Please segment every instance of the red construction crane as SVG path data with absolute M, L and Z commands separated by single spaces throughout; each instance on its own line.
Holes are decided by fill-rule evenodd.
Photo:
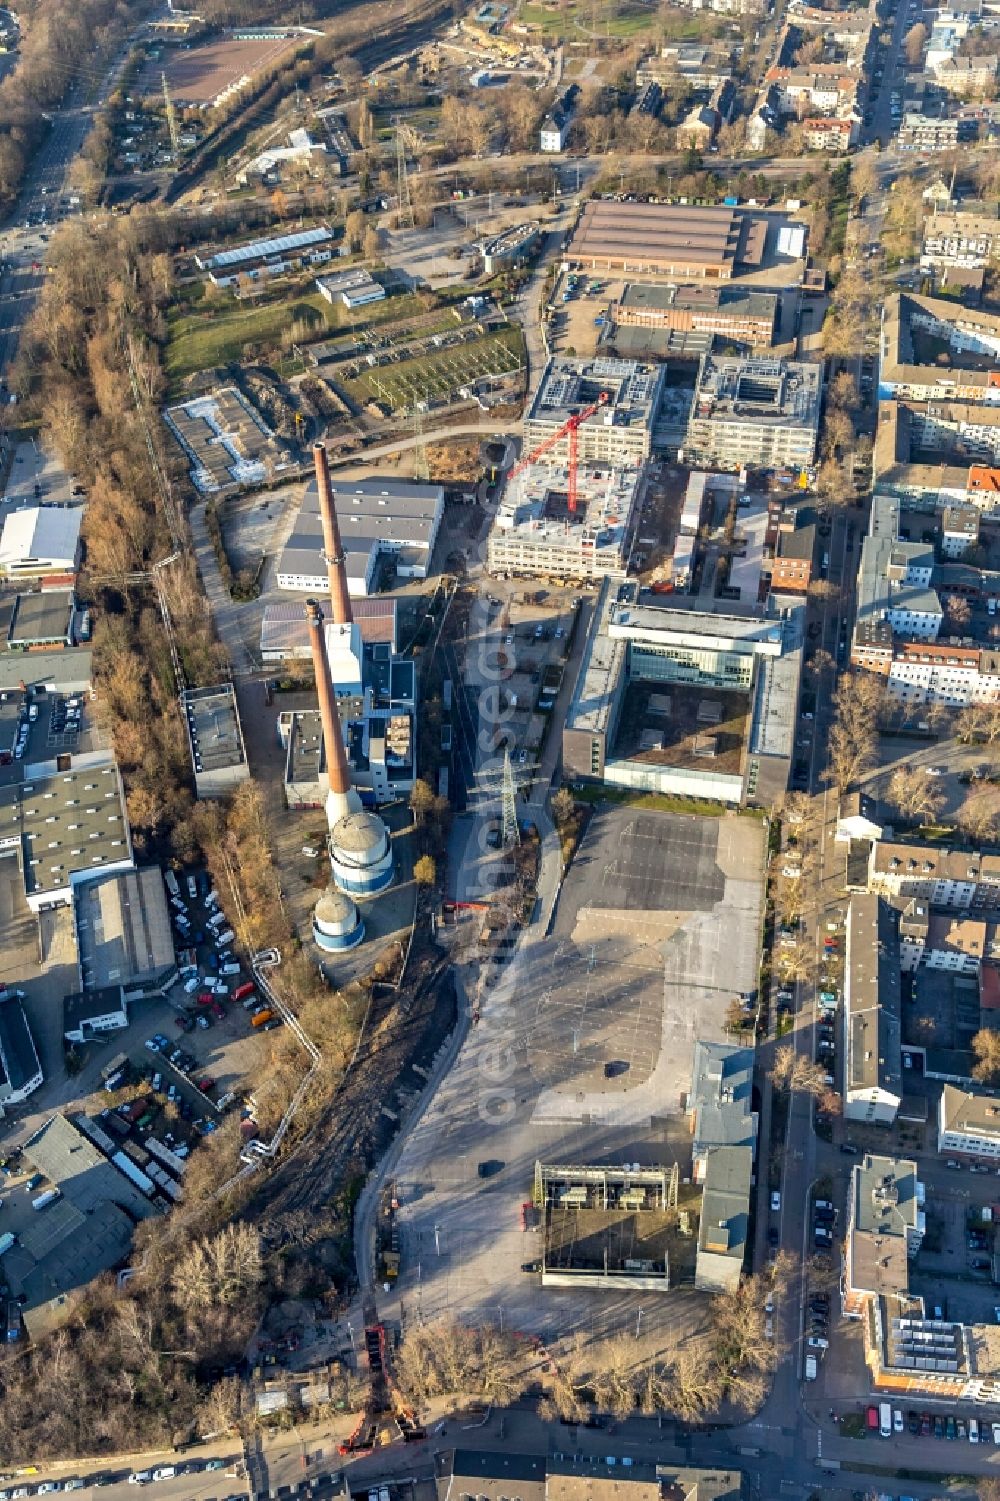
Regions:
M 516 477 L 562 439 L 568 436 L 568 484 L 567 499 L 568 509 L 571 514 L 575 512 L 577 499 L 578 431 L 581 425 L 609 401 L 609 393 L 602 391 L 595 402 L 580 412 L 573 415 L 553 434 L 548 437 L 524 457 L 509 471 L 508 482 Z

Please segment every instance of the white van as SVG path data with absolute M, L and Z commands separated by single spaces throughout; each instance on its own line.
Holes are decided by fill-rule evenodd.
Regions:
M 223 964 L 219 973 L 231 976 L 240 974 L 241 970 L 240 964 L 236 962 Z
M 161 1481 L 169 1478 L 173 1478 L 177 1475 L 177 1470 L 175 1466 L 163 1466 L 155 1470 L 152 1477 L 154 1481 Z
M 222 948 L 234 941 L 235 937 L 234 931 L 227 928 L 217 934 L 215 941 L 217 948 Z
M 197 897 L 197 884 L 195 876 L 190 873 L 186 878 L 186 886 L 189 897 L 193 902 Z
M 221 912 L 216 912 L 213 916 L 208 919 L 208 926 L 214 930 L 216 930 L 226 922 L 225 914 Z
M 193 994 L 199 987 L 201 982 L 199 974 L 196 973 L 187 980 L 186 980 L 183 988 L 186 994 Z

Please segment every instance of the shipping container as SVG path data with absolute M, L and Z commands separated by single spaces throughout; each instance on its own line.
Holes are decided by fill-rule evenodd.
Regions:
M 253 1015 L 251 1019 L 251 1025 L 255 1028 L 259 1028 L 263 1026 L 274 1017 L 274 1012 L 269 1008 L 266 1007 Z
M 154 1189 L 153 1181 L 134 1164 L 124 1152 L 118 1151 L 111 1160 L 127 1178 L 145 1194 L 151 1195 Z

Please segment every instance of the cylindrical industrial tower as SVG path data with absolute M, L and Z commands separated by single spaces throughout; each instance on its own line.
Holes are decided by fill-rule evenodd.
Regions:
M 348 586 L 344 551 L 334 504 L 332 484 L 325 444 L 316 441 L 313 449 L 320 514 L 324 543 L 324 557 L 327 565 L 332 618 L 335 625 L 349 625 L 354 621 Z
M 331 884 L 317 901 L 313 916 L 313 938 L 318 947 L 327 952 L 336 952 L 351 948 L 363 940 L 365 929 L 364 923 L 352 898 Z
M 382 890 L 393 881 L 393 864 L 391 843 L 387 829 L 377 814 L 364 810 L 359 797 L 352 785 L 339 714 L 328 663 L 322 613 L 317 601 L 308 600 L 306 607 L 323 732 L 326 764 L 329 783 L 326 810 L 330 839 L 330 856 L 334 878 L 340 890 L 354 894 L 368 894 Z

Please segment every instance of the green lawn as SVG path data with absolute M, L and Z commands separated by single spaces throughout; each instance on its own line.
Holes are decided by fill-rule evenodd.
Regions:
M 528 26 L 536 27 L 546 35 L 564 37 L 571 40 L 591 35 L 627 38 L 641 34 L 658 23 L 657 7 L 644 4 L 639 0 L 607 0 L 599 7 L 585 3 L 569 3 L 563 8 L 545 4 L 527 4 L 520 10 L 519 21 Z M 692 35 L 697 35 L 699 22 L 694 20 Z
M 387 297 L 384 302 L 372 304 L 352 316 L 341 303 L 329 304 L 312 285 L 302 287 L 273 290 L 258 300 L 238 300 L 231 294 L 217 302 L 196 299 L 185 309 L 176 309 L 169 319 L 165 368 L 174 393 L 189 374 L 237 361 L 249 354 L 269 359 L 279 352 L 290 330 L 296 325 L 296 338 L 305 344 L 337 331 L 362 329 L 387 322 L 412 318 L 425 310 L 414 294 Z
M 573 795 L 579 800 L 593 803 L 614 802 L 643 809 L 686 814 L 708 817 L 719 817 L 732 810 L 727 804 L 705 799 L 650 793 L 604 785 L 583 784 Z

